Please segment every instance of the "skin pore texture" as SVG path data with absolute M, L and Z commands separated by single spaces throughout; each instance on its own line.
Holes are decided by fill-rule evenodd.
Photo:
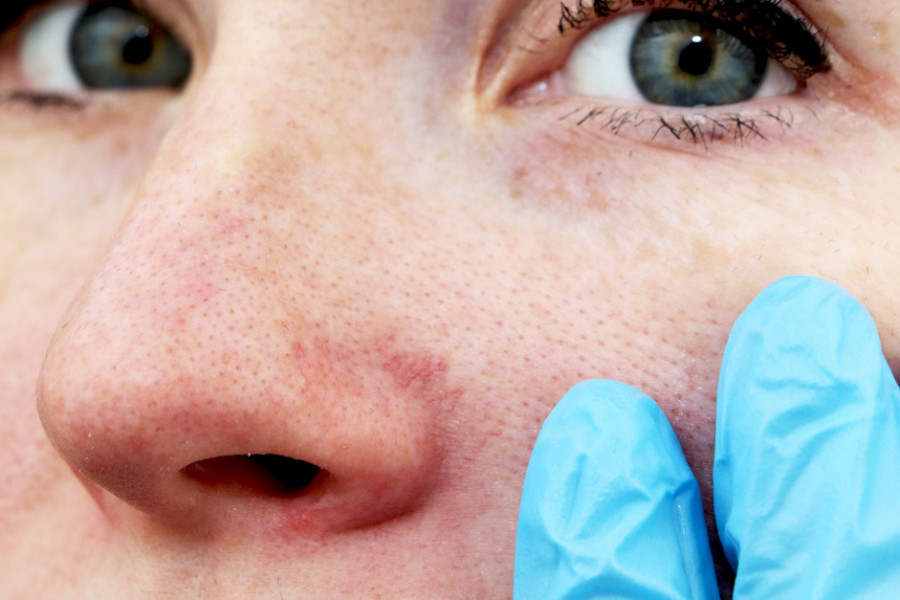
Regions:
M 80 108 L 0 101 L 0 436 L 4 441 L 0 503 L 0 596 L 12 598 L 511 598 L 516 514 L 529 454 L 542 421 L 567 389 L 584 379 L 609 378 L 631 384 L 655 398 L 671 421 L 711 509 L 715 395 L 721 353 L 733 320 L 763 287 L 782 276 L 800 273 L 833 279 L 859 298 L 873 314 L 894 373 L 900 366 L 898 184 L 899 14 L 883 2 L 832 0 L 796 4 L 827 35 L 833 68 L 794 94 L 703 111 L 641 107 L 668 120 L 746 112 L 759 132 L 730 132 L 721 140 L 679 140 L 653 120 L 612 131 L 604 119 L 565 119 L 588 106 L 629 107 L 629 100 L 569 98 L 535 83 L 534 61 L 558 68 L 558 3 L 470 0 L 448 3 L 384 0 L 377 7 L 303 1 L 161 0 L 149 4 L 194 53 L 194 71 L 185 91 L 97 92 Z M 183 471 L 210 458 L 283 455 L 321 468 L 302 494 L 272 495 L 240 478 L 206 481 Z M 3 90 L 16 88 L 8 39 L 0 65 Z M 790 116 L 790 126 L 764 115 Z

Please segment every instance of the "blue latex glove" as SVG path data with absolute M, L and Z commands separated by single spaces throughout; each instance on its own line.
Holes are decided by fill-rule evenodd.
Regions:
M 719 385 L 714 483 L 717 523 L 727 557 L 736 571 L 735 598 L 772 599 L 889 599 L 900 593 L 900 392 L 882 354 L 877 333 L 867 311 L 838 287 L 812 278 L 796 277 L 780 281 L 766 289 L 737 321 L 727 345 Z M 575 386 L 553 411 L 540 432 L 526 477 L 517 536 L 514 593 L 515 600 L 569 600 L 595 598 L 675 599 L 718 598 L 697 486 L 670 426 L 652 399 L 620 383 L 595 380 Z

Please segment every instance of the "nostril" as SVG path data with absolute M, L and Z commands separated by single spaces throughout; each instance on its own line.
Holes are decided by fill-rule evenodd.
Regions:
M 312 482 L 321 469 L 313 464 L 300 460 L 278 455 L 251 455 L 246 458 L 267 472 L 275 486 L 285 494 L 290 495 L 298 494 L 306 489 Z
M 203 485 L 236 489 L 263 495 L 278 497 L 295 497 L 306 491 L 322 470 L 311 463 L 279 455 L 269 454 L 249 454 L 245 455 L 223 456 L 195 462 L 182 469 L 182 473 Z

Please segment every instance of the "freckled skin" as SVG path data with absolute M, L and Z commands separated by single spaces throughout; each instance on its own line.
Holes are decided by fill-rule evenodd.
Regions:
M 568 388 L 586 378 L 612 378 L 636 386 L 656 399 L 670 418 L 710 505 L 715 393 L 721 351 L 733 320 L 758 291 L 779 277 L 799 272 L 834 279 L 858 296 L 874 314 L 891 366 L 900 366 L 897 299 L 896 134 L 880 117 L 900 98 L 888 75 L 849 92 L 840 86 L 817 88 L 819 112 L 837 113 L 857 95 L 880 102 L 818 122 L 809 116 L 781 137 L 705 151 L 558 122 L 557 113 L 472 101 L 479 58 L 497 6 L 473 2 L 448 16 L 444 5 L 396 0 L 361 13 L 321 2 L 196 2 L 203 28 L 183 34 L 195 42 L 196 75 L 183 95 L 139 94 L 76 114 L 0 106 L 0 177 L 4 210 L 0 228 L 0 433 L 6 444 L 0 502 L 0 596 L 15 598 L 510 598 L 517 505 L 529 454 L 541 422 Z M 288 456 L 315 464 L 328 474 L 309 493 L 288 499 L 201 485 L 181 471 L 196 461 L 251 453 Z M 875 11 L 837 0 L 830 9 L 850 23 Z M 872 49 L 872 66 L 898 63 L 883 45 Z

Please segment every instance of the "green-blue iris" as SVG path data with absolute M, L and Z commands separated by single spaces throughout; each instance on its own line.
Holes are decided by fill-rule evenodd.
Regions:
M 638 30 L 633 40 L 630 54 L 631 72 L 640 91 L 648 101 L 660 104 L 678 106 L 708 106 L 730 104 L 744 101 L 753 97 L 762 85 L 769 59 L 766 51 L 733 30 L 720 20 L 691 11 L 663 10 L 651 13 Z
M 80 17 L 74 27 L 69 46 L 70 57 L 76 74 L 85 87 L 96 89 L 145 88 L 154 87 L 178 89 L 183 86 L 191 72 L 191 55 L 175 36 L 152 18 L 121 2 L 92 3 Z

